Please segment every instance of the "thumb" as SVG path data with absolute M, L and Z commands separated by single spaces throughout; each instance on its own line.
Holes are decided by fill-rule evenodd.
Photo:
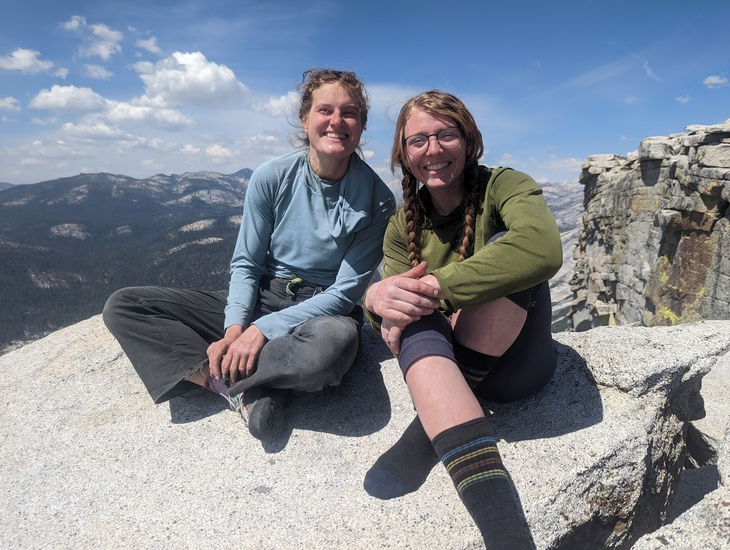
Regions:
M 428 266 L 426 261 L 423 261 L 400 276 L 404 277 L 413 278 L 417 279 L 423 277 L 427 272 Z

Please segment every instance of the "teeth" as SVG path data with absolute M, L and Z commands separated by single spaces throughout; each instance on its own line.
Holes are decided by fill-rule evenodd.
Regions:
M 432 171 L 439 170 L 445 167 L 450 163 L 447 162 L 444 162 L 440 163 L 431 165 L 427 165 L 426 168 L 427 170 Z
M 347 135 L 329 132 L 328 132 L 324 134 L 326 135 L 324 136 L 337 139 L 345 139 Z

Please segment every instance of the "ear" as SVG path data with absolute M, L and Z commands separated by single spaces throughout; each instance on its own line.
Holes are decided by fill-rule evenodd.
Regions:
M 308 135 L 308 117 L 305 117 L 301 119 L 302 130 L 303 128 L 304 133 Z

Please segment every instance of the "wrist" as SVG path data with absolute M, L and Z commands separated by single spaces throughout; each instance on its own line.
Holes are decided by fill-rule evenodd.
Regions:
M 373 284 L 367 288 L 364 297 L 363 304 L 367 310 L 371 313 L 375 314 L 374 307 L 374 301 L 372 297 L 377 291 L 377 287 L 380 283 L 378 282 Z
M 234 340 L 240 336 L 244 331 L 242 325 L 232 325 L 227 327 L 225 331 L 224 340 Z

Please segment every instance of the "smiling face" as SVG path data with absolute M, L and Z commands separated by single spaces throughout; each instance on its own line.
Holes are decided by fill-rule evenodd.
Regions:
M 315 173 L 322 178 L 336 181 L 344 177 L 348 167 L 350 156 L 358 147 L 362 131 L 360 110 L 348 89 L 337 83 L 328 83 L 317 88 L 312 95 L 312 106 L 308 113 L 302 120 L 302 126 L 309 139 L 310 153 L 310 162 Z
M 428 148 L 421 155 L 415 155 L 405 152 L 407 167 L 416 178 L 428 188 L 437 209 L 446 210 L 453 204 L 458 207 L 463 197 L 463 188 L 462 184 L 466 159 L 466 148 L 463 138 L 459 145 L 452 149 L 443 149 L 434 136 L 429 138 Z M 416 134 L 429 135 L 438 133 L 442 129 L 457 126 L 456 122 L 449 117 L 436 114 L 432 114 L 417 108 L 408 118 L 405 125 L 404 136 L 408 137 Z M 438 208 L 439 202 L 444 208 Z

